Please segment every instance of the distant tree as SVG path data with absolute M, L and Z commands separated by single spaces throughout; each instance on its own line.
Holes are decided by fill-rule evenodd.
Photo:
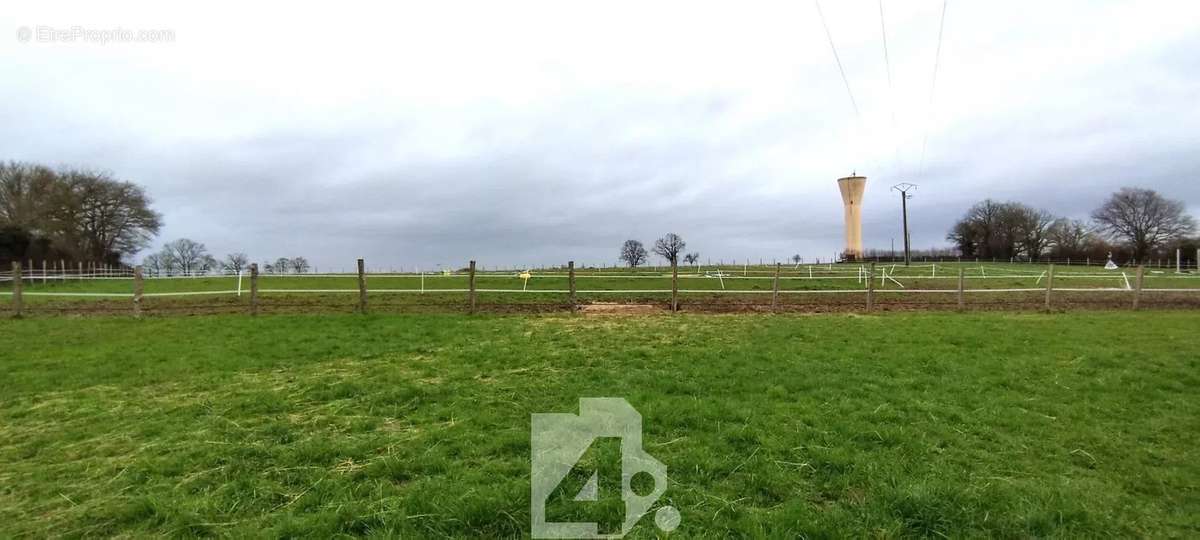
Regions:
M 0 164 L 0 226 L 13 226 L 28 232 L 30 236 L 53 244 L 61 256 L 83 260 L 104 261 L 115 265 L 123 255 L 130 255 L 145 247 L 161 227 L 161 216 L 149 208 L 150 200 L 140 186 L 112 178 L 108 173 L 72 169 L 56 170 L 33 164 L 12 162 Z
M 273 267 L 276 273 L 281 274 L 286 274 L 291 268 L 291 260 L 284 257 L 276 259 Z
M 1054 256 L 1060 258 L 1081 258 L 1086 256 L 1088 245 L 1093 235 L 1085 221 L 1065 218 L 1060 218 L 1051 225 L 1048 231 L 1049 247 Z
M 227 255 L 222 265 L 223 270 L 228 273 L 237 275 L 248 268 L 249 261 L 246 253 L 236 252 Z
M 164 248 L 164 249 L 160 251 L 159 255 L 162 265 L 162 270 L 165 275 L 175 275 L 180 271 L 178 262 L 176 258 Z
M 290 260 L 290 267 L 294 273 L 299 274 L 307 273 L 310 268 L 309 263 L 305 257 L 295 257 Z
M 954 225 L 945 238 L 954 244 L 962 257 L 973 257 L 977 255 L 979 250 L 978 239 L 974 225 L 966 219 L 962 219 Z
M 220 270 L 221 266 L 221 262 L 214 257 L 208 254 L 205 254 L 201 261 L 199 274 L 208 274 Z
M 693 265 L 698 263 L 700 255 L 697 251 L 692 253 L 689 253 L 684 256 L 683 259 L 684 262 L 689 265 Z
M 1092 218 L 1100 231 L 1117 240 L 1127 243 L 1135 259 L 1144 260 L 1152 250 L 1168 243 L 1182 240 L 1196 230 L 1195 220 L 1187 214 L 1183 201 L 1166 199 L 1154 190 L 1137 188 L 1123 188 L 1114 194 L 1092 213 Z
M 679 254 L 685 249 L 686 243 L 682 238 L 674 233 L 667 233 L 665 236 L 657 240 L 653 249 L 654 253 L 662 257 L 673 264 L 677 263 Z
M 5 263 L 24 260 L 29 254 L 29 248 L 35 241 L 31 232 L 21 227 L 13 225 L 0 226 L 0 263 Z M 8 265 L 0 265 L 0 268 L 6 268 Z
M 269 263 L 264 263 L 263 268 L 263 272 L 267 274 L 271 274 L 275 273 L 275 268 L 273 264 Z
M 1050 241 L 1050 228 L 1056 220 L 1055 216 L 1044 210 L 1037 209 L 1021 204 L 1015 204 L 1011 210 L 1013 214 L 1010 218 L 1014 220 L 1018 232 L 1016 241 L 1020 250 L 1027 256 L 1033 258 L 1041 256 L 1048 248 Z
M 624 261 L 631 268 L 635 268 L 647 261 L 648 253 L 640 241 L 630 239 L 625 242 L 621 249 L 619 260 Z
M 794 254 L 791 258 L 792 262 L 798 265 L 803 261 L 803 257 L 802 256 L 798 254 Z
M 1002 204 L 991 199 L 987 199 L 971 207 L 961 220 L 955 224 L 947 238 L 959 246 L 964 255 L 973 255 L 992 256 L 997 243 L 995 231 L 1001 218 Z
M 74 223 L 66 235 L 77 238 L 85 257 L 115 262 L 121 255 L 135 253 L 148 245 L 161 226 L 161 216 L 149 208 L 150 201 L 143 188 L 129 182 L 118 181 L 105 173 L 79 170 L 72 170 L 60 174 L 68 184 L 71 194 L 67 202 L 69 209 L 63 212 L 75 215 Z
M 190 275 L 202 272 L 205 264 L 211 259 L 204 244 L 185 238 L 181 238 L 164 245 L 160 256 L 167 262 L 168 273 L 178 272 L 186 275 Z
M 0 163 L 0 223 L 19 227 L 35 234 L 47 234 L 55 231 L 54 219 L 55 205 L 62 193 L 64 187 L 54 171 L 42 165 L 18 162 Z
M 1007 258 L 1023 255 L 1033 258 L 1041 255 L 1049 245 L 1049 230 L 1056 217 L 1047 212 L 1014 202 L 999 202 L 989 198 L 973 206 L 948 232 L 946 239 L 954 243 L 962 256 L 998 257 Z
M 142 265 L 144 269 L 149 275 L 156 276 L 164 275 L 167 271 L 165 262 L 162 255 L 158 253 L 152 253 L 144 257 Z

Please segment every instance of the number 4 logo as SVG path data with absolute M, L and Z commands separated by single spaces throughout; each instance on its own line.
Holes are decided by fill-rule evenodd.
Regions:
M 620 538 L 629 532 L 663 494 L 667 486 L 666 466 L 643 451 L 641 437 L 641 415 L 622 398 L 580 398 L 580 415 L 565 413 L 531 414 L 531 535 L 536 538 Z M 655 523 L 660 529 L 670 532 L 680 524 L 680 513 L 672 506 L 663 506 L 655 513 Z M 559 521 L 547 519 L 547 502 L 564 502 L 567 512 L 554 512 L 554 516 L 583 516 L 592 521 Z M 634 489 L 635 477 L 650 479 L 650 489 Z M 609 495 L 619 484 L 619 499 Z M 610 532 L 616 523 L 620 523 L 619 532 Z M 620 515 L 623 506 L 623 520 L 611 519 Z M 601 533 L 601 522 L 606 525 Z

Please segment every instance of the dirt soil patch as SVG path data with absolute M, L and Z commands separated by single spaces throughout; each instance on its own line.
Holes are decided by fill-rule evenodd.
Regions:
M 665 311 L 662 306 L 650 304 L 597 303 L 580 305 L 580 311 L 585 314 L 594 315 L 624 315 L 655 314 L 660 313 Z

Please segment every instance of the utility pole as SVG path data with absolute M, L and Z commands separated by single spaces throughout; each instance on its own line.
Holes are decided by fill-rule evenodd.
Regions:
M 904 252 L 904 261 L 906 267 L 910 265 L 911 261 L 910 238 L 908 226 L 907 207 L 907 200 L 913 196 L 908 193 L 918 186 L 907 182 L 894 185 L 892 189 L 900 193 L 902 204 L 903 228 Z

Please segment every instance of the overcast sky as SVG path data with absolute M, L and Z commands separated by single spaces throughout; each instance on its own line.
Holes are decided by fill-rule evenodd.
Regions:
M 1110 192 L 1125 185 L 1153 188 L 1200 211 L 1200 2 L 1189 1 L 948 1 L 935 95 L 930 95 L 942 0 L 883 1 L 892 82 L 889 86 L 878 0 L 826 0 L 820 4 L 859 111 L 856 116 L 814 2 L 400 2 L 367 10 L 331 2 L 325 10 L 291 4 L 150 2 L 113 7 L 100 2 L 12 2 L 0 14 L 9 36 L 0 40 L 0 158 L 102 169 L 146 187 L 166 222 L 158 242 L 185 236 L 203 242 L 217 255 L 244 250 L 256 261 L 303 254 L 320 268 L 350 268 L 360 255 L 374 268 L 459 265 L 474 257 L 487 266 L 614 262 L 621 242 L 677 232 L 705 259 L 828 258 L 842 247 L 842 207 L 835 179 L 855 171 L 870 178 L 863 207 L 866 246 L 884 248 L 901 237 L 899 200 L 888 188 L 901 180 L 920 184 L 909 207 L 915 247 L 941 246 L 952 222 L 972 203 L 986 197 L 1021 200 L 1071 217 L 1084 217 Z M 173 42 L 95 43 L 40 40 L 45 29 L 75 28 L 173 31 Z

